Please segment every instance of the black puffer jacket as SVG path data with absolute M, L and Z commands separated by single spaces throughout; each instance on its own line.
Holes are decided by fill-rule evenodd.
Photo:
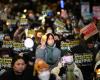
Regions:
M 22 75 L 15 75 L 13 69 L 9 69 L 8 71 L 7 69 L 7 72 L 3 74 L 0 78 L 0 80 L 33 80 L 33 75 L 32 77 L 31 73 L 29 73 L 29 71 L 25 70 L 27 71 L 24 71 Z

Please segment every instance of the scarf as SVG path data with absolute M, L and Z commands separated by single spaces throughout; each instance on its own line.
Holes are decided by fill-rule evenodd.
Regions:
M 47 59 L 48 60 L 46 60 L 48 64 L 53 64 L 54 63 L 53 60 L 54 56 L 53 58 L 53 46 L 49 46 L 49 44 L 46 49 L 46 51 L 47 57 L 46 55 Z

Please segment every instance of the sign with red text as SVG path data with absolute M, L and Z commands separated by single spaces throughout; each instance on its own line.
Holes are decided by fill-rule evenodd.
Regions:
M 84 35 L 84 39 L 86 40 L 97 33 L 98 33 L 98 31 L 96 26 L 93 22 L 87 25 L 83 28 L 80 30 L 80 33 Z

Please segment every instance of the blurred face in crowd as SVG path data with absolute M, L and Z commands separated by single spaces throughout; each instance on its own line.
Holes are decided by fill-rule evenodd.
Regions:
M 34 14 L 32 11 L 29 11 L 29 15 L 28 13 L 29 19 L 35 19 Z
M 51 35 L 49 35 L 47 40 L 47 44 L 51 46 L 55 45 L 54 44 L 54 37 Z
M 49 80 L 50 76 L 50 70 L 49 72 L 48 68 L 44 68 L 40 70 L 38 74 L 39 74 L 38 77 L 42 80 Z
M 37 32 L 37 35 L 35 35 L 39 38 L 43 37 L 42 36 L 42 32 Z
M 38 58 L 37 60 L 36 58 L 35 65 L 34 66 L 38 74 L 38 78 L 41 80 L 49 80 L 50 75 L 49 66 L 44 60 Z
M 10 36 L 6 35 L 8 36 L 4 36 L 4 40 L 8 41 L 11 40 Z
M 91 43 L 86 44 L 88 45 L 88 48 L 93 48 L 95 46 L 93 45 L 95 44 Z
M 54 37 L 55 41 L 58 40 L 60 40 L 58 36 L 56 34 Z
M 14 64 L 13 69 L 15 73 L 15 74 L 19 74 L 23 73 L 24 69 L 25 71 L 26 66 L 25 61 L 22 59 L 18 59 Z
M 67 24 L 70 24 L 71 22 L 68 18 L 66 21 Z

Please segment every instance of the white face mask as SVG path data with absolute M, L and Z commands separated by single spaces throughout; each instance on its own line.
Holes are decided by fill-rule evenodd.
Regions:
M 43 71 L 45 72 L 41 72 L 38 77 L 39 77 L 40 80 L 49 80 L 50 76 L 50 72 L 48 71 Z
M 65 63 L 70 64 L 74 61 L 73 58 L 73 56 L 65 56 L 63 57 L 62 58 L 62 63 L 65 64 Z

